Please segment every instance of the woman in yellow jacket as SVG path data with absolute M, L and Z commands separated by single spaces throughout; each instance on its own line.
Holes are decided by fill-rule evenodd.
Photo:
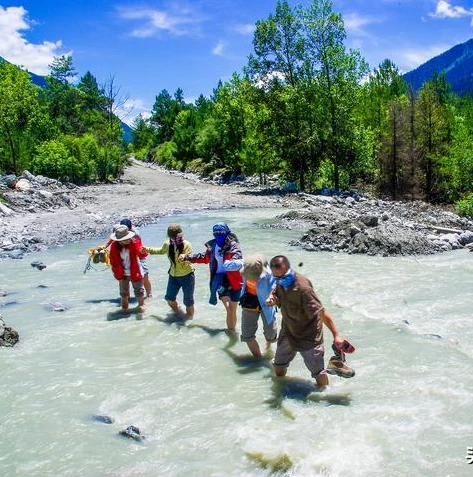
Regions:
M 162 255 L 167 254 L 170 264 L 168 281 L 165 299 L 172 310 L 176 312 L 180 310 L 177 300 L 177 296 L 181 287 L 183 292 L 183 302 L 186 308 L 186 315 L 192 318 L 194 314 L 194 295 L 195 281 L 194 268 L 190 262 L 179 260 L 179 255 L 192 253 L 192 249 L 191 245 L 183 236 L 181 226 L 175 223 L 171 223 L 168 227 L 167 231 L 168 239 L 159 248 L 155 247 L 144 247 L 151 255 L 156 254 Z

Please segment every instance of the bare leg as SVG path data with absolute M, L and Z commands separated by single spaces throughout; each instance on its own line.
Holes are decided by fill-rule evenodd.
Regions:
M 177 301 L 171 300 L 167 300 L 167 302 L 169 306 L 174 312 L 178 312 L 179 311 L 179 307 Z
M 262 356 L 260 349 L 260 348 L 256 339 L 252 339 L 246 342 L 249 349 L 254 357 L 261 358 Z
M 137 299 L 138 304 L 137 311 L 142 312 L 143 312 L 145 308 L 144 305 L 144 295 L 136 297 Z
M 226 317 L 227 329 L 231 331 L 235 331 L 237 322 L 237 312 L 238 302 L 232 302 L 228 296 L 223 296 L 225 297 L 221 297 L 221 300 L 224 305 L 226 309 Z
M 150 279 L 148 274 L 145 274 L 143 278 L 143 282 L 145 289 L 147 298 L 148 297 L 152 297 L 152 287 Z
M 285 376 L 287 372 L 287 368 L 286 367 L 274 366 L 274 371 L 276 375 L 276 376 L 280 377 L 284 377 Z
M 123 310 L 127 310 L 129 306 L 129 300 L 128 296 L 122 296 L 121 299 L 121 306 Z
M 186 309 L 186 315 L 188 315 L 191 319 L 194 315 L 194 307 L 192 304 L 191 306 L 187 306 Z
M 326 374 L 318 374 L 320 375 L 316 376 L 316 382 L 318 386 L 324 387 L 328 385 L 329 383 L 328 375 Z

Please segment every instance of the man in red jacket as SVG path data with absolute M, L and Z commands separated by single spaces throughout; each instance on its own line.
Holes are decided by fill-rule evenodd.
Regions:
M 121 306 L 123 310 L 127 310 L 129 306 L 130 281 L 133 287 L 135 296 L 138 302 L 137 311 L 141 312 L 144 311 L 144 290 L 143 277 L 144 275 L 140 259 L 142 252 L 142 241 L 135 238 L 135 232 L 128 229 L 127 225 L 118 225 L 110 237 L 112 243 L 110 247 L 110 263 L 114 277 L 119 281 L 119 289 L 121 300 Z

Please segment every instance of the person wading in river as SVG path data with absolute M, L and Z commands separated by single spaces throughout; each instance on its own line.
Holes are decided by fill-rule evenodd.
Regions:
M 266 306 L 279 306 L 282 314 L 282 323 L 273 364 L 276 376 L 285 376 L 290 363 L 299 352 L 303 358 L 306 366 L 319 386 L 327 386 L 329 381 L 324 364 L 323 325 L 327 326 L 333 336 L 334 350 L 343 349 L 347 341 L 341 338 L 330 314 L 323 306 L 315 292 L 309 279 L 293 270 L 287 257 L 279 254 L 270 260 L 270 267 L 276 281 L 276 287 L 266 300 Z M 329 372 L 345 377 L 352 376 L 342 374 L 344 370 L 332 370 Z
M 217 295 L 224 305 L 226 309 L 226 319 L 227 329 L 231 331 L 235 331 L 237 322 L 237 308 L 241 293 L 242 283 L 242 278 L 240 270 L 243 265 L 243 256 L 237 236 L 232 232 L 226 223 L 220 222 L 213 225 L 213 234 L 214 238 L 205 243 L 206 250 L 202 253 L 188 254 L 181 254 L 179 259 L 189 261 L 192 263 L 205 263 L 209 264 L 210 272 L 210 293 L 209 304 L 217 305 Z

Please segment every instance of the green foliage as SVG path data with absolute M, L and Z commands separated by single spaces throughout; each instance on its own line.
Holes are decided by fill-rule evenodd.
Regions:
M 85 183 L 97 180 L 106 180 L 120 175 L 125 163 L 125 155 L 122 140 L 123 134 L 119 120 L 110 109 L 110 101 L 91 73 L 87 72 L 76 87 L 71 82 L 75 74 L 71 56 L 62 56 L 54 60 L 50 67 L 52 72 L 47 78 L 48 88 L 41 89 L 32 84 L 29 74 L 17 67 L 6 62 L 0 62 L 0 172 L 13 172 L 19 174 L 25 169 L 34 170 L 38 173 L 62 180 L 77 183 Z
M 123 151 L 116 146 L 104 148 L 100 146 L 93 135 L 89 134 L 79 137 L 66 135 L 57 139 L 46 141 L 39 145 L 37 153 L 31 163 L 33 173 L 55 178 L 61 181 L 83 184 L 99 180 L 103 181 L 117 176 L 124 167 Z
M 156 150 L 155 157 L 155 162 L 167 167 L 171 168 L 180 169 L 181 164 L 179 162 L 176 157 L 177 147 L 175 143 L 171 141 L 169 141 L 159 145 Z
M 455 207 L 456 205 L 456 210 L 459 215 L 470 217 L 473 217 L 473 193 L 470 193 L 467 195 L 462 199 L 456 202 Z
M 235 73 L 227 83 L 219 82 L 209 99 L 201 95 L 194 104 L 187 104 L 179 88 L 172 96 L 164 89 L 157 95 L 150 120 L 139 118 L 133 128 L 133 148 L 137 157 L 158 162 L 168 167 L 191 170 L 209 174 L 215 171 L 258 174 L 262 184 L 268 174 L 278 173 L 286 180 L 295 181 L 300 190 L 326 186 L 340 188 L 356 187 L 380 192 L 393 198 L 427 199 L 433 201 L 455 201 L 473 189 L 473 101 L 453 97 L 443 75 L 435 75 L 417 92 L 410 90 L 392 60 L 386 59 L 369 75 L 367 64 L 359 51 L 346 49 L 346 33 L 342 16 L 333 10 L 330 0 L 314 0 L 293 8 L 288 1 L 278 0 L 273 14 L 257 22 L 253 40 L 253 51 L 241 76 Z
M 6 62 L 0 62 L 0 171 L 19 173 L 28 165 L 34 146 L 35 133 L 40 129 L 40 107 L 36 95 L 36 88 L 31 82 L 28 73 Z

